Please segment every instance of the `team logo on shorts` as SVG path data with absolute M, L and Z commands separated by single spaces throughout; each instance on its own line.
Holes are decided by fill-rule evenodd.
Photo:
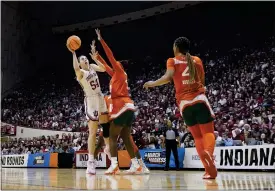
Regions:
M 94 113 L 93 111 L 94 117 L 98 117 L 98 111 L 94 111 Z

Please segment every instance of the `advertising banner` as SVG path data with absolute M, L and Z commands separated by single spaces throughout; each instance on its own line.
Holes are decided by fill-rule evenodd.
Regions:
M 28 160 L 28 165 L 26 166 L 31 167 L 50 167 L 50 153 L 38 153 L 34 154 L 30 154 Z
M 166 153 L 165 149 L 142 149 L 144 150 L 139 150 L 139 151 L 144 162 L 147 167 L 159 168 L 163 168 L 165 167 L 166 159 Z M 122 167 L 130 167 L 131 163 L 131 161 L 128 152 L 125 150 L 121 150 L 123 151 L 118 151 L 118 156 L 119 166 Z M 183 165 L 185 149 L 183 148 L 178 148 L 178 154 L 179 158 L 180 168 L 183 168 Z M 175 161 L 173 155 L 171 151 L 170 162 L 170 164 L 169 162 L 171 168 L 175 168 Z
M 76 167 L 87 167 L 88 155 L 88 151 L 77 151 L 76 154 Z M 100 152 L 96 158 L 96 163 L 97 165 L 95 166 L 100 167 L 107 167 L 107 162 L 106 164 L 107 158 L 106 160 L 107 156 L 104 152 Z
M 28 161 L 28 155 L 26 154 L 23 154 L 19 155 L 2 155 L 1 158 L 1 167 L 27 167 Z
M 267 145 L 243 146 L 221 147 L 216 147 L 215 149 L 214 156 L 216 161 L 216 165 L 218 169 L 256 169 L 275 170 L 275 144 L 269 144 Z M 184 163 L 184 168 L 204 168 L 197 153 L 195 148 L 186 148 Z
M 50 153 L 50 158 L 49 167 L 58 167 L 58 153 Z
M 145 150 L 140 150 L 140 153 L 144 162 L 146 166 L 150 168 L 151 167 L 161 167 L 161 168 L 165 167 L 166 159 L 166 153 L 165 149 L 143 149 Z M 184 158 L 185 149 L 183 148 L 178 148 L 178 154 L 179 158 L 180 168 L 183 168 L 183 164 Z M 174 168 L 176 167 L 175 162 L 175 161 L 172 151 L 171 153 L 169 167 Z

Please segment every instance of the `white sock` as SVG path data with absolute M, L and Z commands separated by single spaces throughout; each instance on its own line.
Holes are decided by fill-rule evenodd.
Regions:
M 111 164 L 112 166 L 116 166 L 118 164 L 117 159 L 117 157 L 111 157 Z
M 94 155 L 90 154 L 88 156 L 88 161 L 92 162 L 93 160 L 94 162 Z
M 132 164 L 136 167 L 140 165 L 139 164 L 137 158 L 132 158 L 134 159 L 131 159 Z

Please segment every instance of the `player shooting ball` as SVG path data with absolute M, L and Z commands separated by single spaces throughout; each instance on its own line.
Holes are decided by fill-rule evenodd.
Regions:
M 77 79 L 77 80 L 83 89 L 85 96 L 84 101 L 86 117 L 88 121 L 89 132 L 88 143 L 88 160 L 86 173 L 91 174 L 96 174 L 95 167 L 95 160 L 94 155 L 96 139 L 96 134 L 98 127 L 99 122 L 103 127 L 107 125 L 108 119 L 108 112 L 101 89 L 98 76 L 96 72 L 105 72 L 105 68 L 100 62 L 98 65 L 94 64 L 89 64 L 89 61 L 87 57 L 83 55 L 77 58 L 75 50 L 70 47 L 72 42 L 70 38 L 75 38 L 75 36 L 69 38 L 69 42 L 68 40 L 67 45 L 68 50 L 72 53 L 73 61 L 73 66 Z M 108 154 L 108 150 L 104 150 L 107 152 Z M 105 141 L 108 142 L 108 140 Z

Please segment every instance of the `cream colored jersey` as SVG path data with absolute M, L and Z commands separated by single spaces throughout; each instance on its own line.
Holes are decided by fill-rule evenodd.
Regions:
M 87 120 L 97 121 L 99 120 L 99 116 L 108 113 L 108 112 L 105 101 L 104 100 L 104 95 L 102 94 L 97 73 L 96 73 L 91 67 L 89 71 L 88 71 L 81 69 L 82 73 L 83 71 L 83 76 L 81 80 L 78 80 L 78 81 L 82 87 L 85 94 L 84 103 L 85 107 L 85 111 Z
M 83 71 L 83 75 L 82 79 L 78 80 L 78 81 L 82 87 L 86 97 L 93 96 L 96 94 L 101 93 L 101 89 L 98 76 L 96 72 L 91 67 L 89 71 L 88 71 L 81 69 L 82 73 Z

